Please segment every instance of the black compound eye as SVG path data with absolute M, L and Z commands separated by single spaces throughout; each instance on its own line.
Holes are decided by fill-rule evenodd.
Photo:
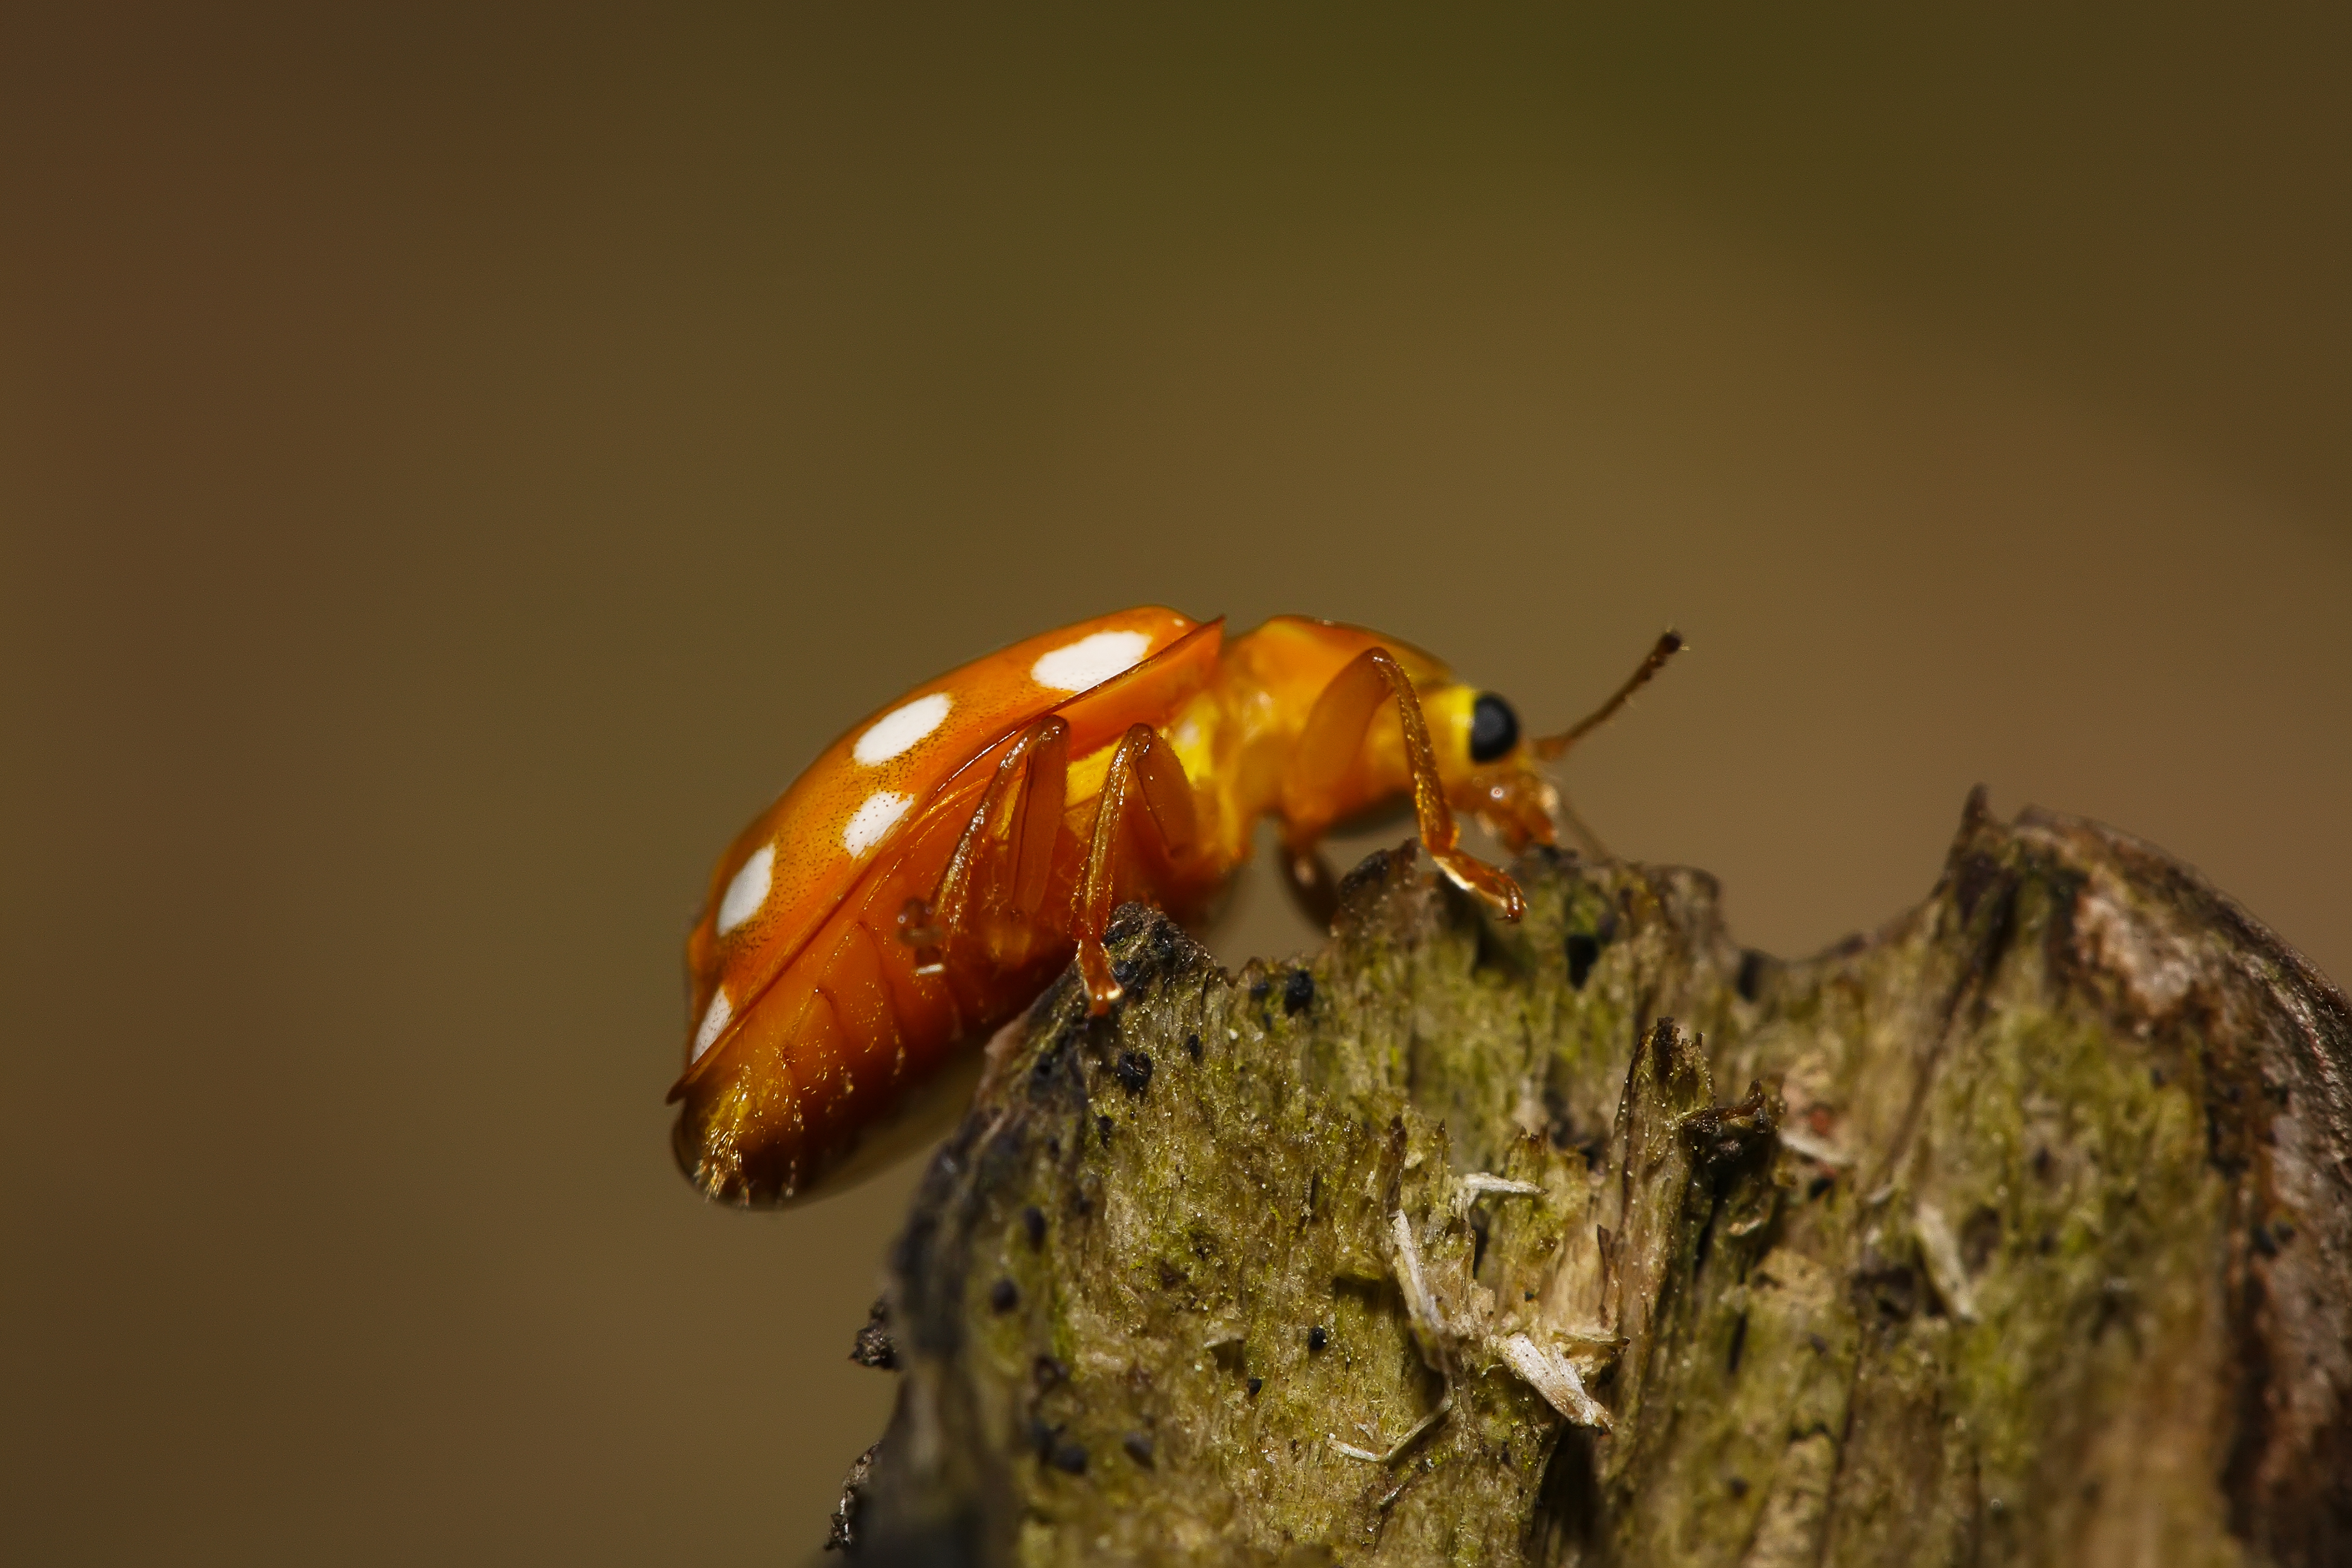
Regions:
M 1501 759 L 1516 748 L 1519 736 L 1519 724 L 1514 710 L 1503 699 L 1490 692 L 1481 692 L 1475 700 L 1469 741 L 1470 754 L 1474 763 L 1484 763 Z

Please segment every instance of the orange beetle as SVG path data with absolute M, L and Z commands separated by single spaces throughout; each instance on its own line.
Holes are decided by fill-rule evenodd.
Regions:
M 1415 648 L 1360 628 L 1288 616 L 1225 641 L 1221 619 L 1200 625 L 1167 608 L 1140 607 L 1084 622 L 1011 646 L 923 685 L 837 739 L 721 857 L 687 950 L 691 1006 L 674 1142 L 682 1169 L 709 1196 L 742 1205 L 783 1203 L 813 1193 L 950 1061 L 1023 1010 L 1074 956 L 1097 1015 L 1121 996 L 1102 942 L 1113 909 L 1134 898 L 1194 920 L 1248 855 L 1258 817 L 1279 818 L 1288 882 L 1311 910 L 1328 918 L 1334 883 L 1317 846 L 1336 823 L 1409 794 L 1423 847 L 1447 877 L 1512 920 L 1524 905 L 1511 878 L 1457 847 L 1453 809 L 1469 810 L 1509 847 L 1552 841 L 1559 793 L 1537 768 L 1610 715 L 1682 645 L 1670 632 L 1601 710 L 1561 735 L 1525 739 L 1509 706 Z

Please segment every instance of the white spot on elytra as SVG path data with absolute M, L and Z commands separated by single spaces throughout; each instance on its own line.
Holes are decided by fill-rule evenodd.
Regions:
M 911 796 L 891 791 L 877 791 L 863 802 L 845 826 L 842 837 L 844 848 L 854 857 L 862 856 L 884 837 L 898 822 L 912 804 Z
M 731 1005 L 723 987 L 716 991 L 697 1030 L 689 1058 L 689 1067 L 700 1058 L 722 1033 L 731 1017 Z
M 716 923 L 717 934 L 723 937 L 752 917 L 765 902 L 771 889 L 774 853 L 773 845 L 763 845 L 746 860 L 729 884 L 721 899 Z
M 919 698 L 884 715 L 858 737 L 853 747 L 853 756 L 860 763 L 871 767 L 898 757 L 938 729 L 950 710 L 953 701 L 949 694 L 940 691 Z
M 1032 679 L 1042 687 L 1071 691 L 1086 690 L 1127 670 L 1141 659 L 1151 640 L 1146 633 L 1132 631 L 1102 631 L 1040 656 L 1031 668 Z

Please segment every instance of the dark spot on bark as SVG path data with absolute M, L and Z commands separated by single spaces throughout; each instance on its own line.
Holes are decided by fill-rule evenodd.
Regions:
M 1964 1223 L 1959 1238 L 1960 1249 L 1965 1268 L 1971 1277 L 1982 1273 L 1999 1247 L 2003 1226 L 2000 1213 L 1987 1205 L 1979 1205 Z
M 1286 1015 L 1295 1015 L 1305 1010 L 1311 1005 L 1315 995 L 1315 984 L 1311 974 L 1304 969 L 1291 972 L 1284 984 L 1283 1005 Z
M 991 1287 L 989 1299 L 992 1309 L 1000 1313 L 1011 1310 L 1019 1303 L 1019 1290 L 1010 1279 L 999 1279 Z
M 2033 1173 L 2038 1179 L 2048 1180 L 2054 1163 L 2052 1154 L 2046 1146 L 2036 1147 L 2031 1160 L 2031 1166 Z
M 1156 1261 L 1156 1270 L 1159 1282 L 1162 1289 L 1172 1289 L 1185 1282 L 1186 1275 L 1171 1263 L 1163 1258 Z
M 1271 994 L 1273 984 L 1270 977 L 1262 974 L 1253 980 L 1249 987 L 1248 994 L 1252 1001 L 1263 1002 Z
M 1256 1395 L 1263 1387 L 1263 1377 L 1253 1375 L 1247 1378 L 1245 1385 L 1248 1394 L 1252 1396 Z
M 1748 1315 L 1743 1311 L 1736 1320 L 1731 1332 L 1727 1361 L 1727 1373 L 1737 1374 L 1741 1363 L 1748 1325 Z
M 2272 1342 L 2260 1326 L 2270 1308 L 2267 1269 L 2245 1269 L 2242 1305 L 2231 1313 L 2239 1375 L 2235 1390 L 2233 1432 L 2224 1458 L 2222 1481 L 2229 1506 L 2229 1527 L 2242 1539 L 2254 1539 L 2257 1528 L 2283 1534 L 2283 1521 L 2268 1505 L 2258 1474 L 2277 1439 L 2278 1401 L 2274 1393 L 2277 1373 Z M 2313 1562 L 2330 1561 L 2329 1557 L 2314 1556 Z
M 1033 1363 L 1033 1377 L 1037 1387 L 1042 1391 L 1066 1382 L 1069 1375 L 1067 1367 L 1051 1354 L 1038 1354 Z
M 1045 1217 L 1041 1208 L 1035 1205 L 1027 1205 L 1023 1211 L 1022 1221 L 1026 1237 L 1033 1247 L 1042 1247 L 1045 1237 L 1046 1226 Z
M 1955 900 L 1964 921 L 1972 918 L 1978 904 L 1987 891 L 2000 879 L 2000 868 L 1996 858 L 1982 853 L 1974 853 L 1964 858 L 1957 870 L 1954 884 Z
M 2255 1224 L 2251 1234 L 2251 1240 L 2253 1249 L 2265 1258 L 2275 1258 L 2278 1253 L 2277 1242 L 2271 1229 L 2264 1225 Z
M 1307 1347 L 1310 1352 L 1320 1352 L 1329 1342 L 1328 1332 L 1321 1324 L 1311 1326 L 1307 1336 Z
M 1566 937 L 1565 951 L 1570 982 L 1572 987 L 1579 990 L 1582 989 L 1600 955 L 1601 942 L 1592 934 L 1573 931 Z
M 2151 1086 L 2160 1089 L 2167 1086 L 2168 1079 L 2165 1071 L 2159 1068 L 2150 1068 L 2149 1074 Z
M 2206 1107 L 2209 1163 L 2221 1173 L 2233 1182 L 2250 1163 L 2242 1133 L 2234 1118 L 2226 1119 L 2219 1104 L 2209 1102 Z
M 1816 1332 L 1809 1332 L 1806 1339 L 1810 1347 L 1816 1354 L 1826 1354 L 1829 1348 L 1828 1343 L 1822 1336 Z
M 1097 1126 L 1100 1140 L 1104 1147 L 1108 1148 L 1111 1142 L 1115 1127 L 1113 1120 L 1108 1114 L 1097 1116 Z
M 1920 1309 L 1920 1294 L 1916 1274 L 1907 1266 L 1897 1265 L 1867 1270 L 1857 1279 L 1865 1302 L 1874 1307 L 1882 1318 L 1890 1321 L 1902 1321 L 1913 1317 Z
M 1814 1176 L 1807 1185 L 1806 1197 L 1808 1202 L 1815 1200 L 1832 1189 L 1835 1184 L 1834 1177 L 1827 1174 Z
M 2046 913 L 2043 935 L 2043 954 L 2053 976 L 2074 976 L 2081 969 L 2075 941 L 2075 920 L 2086 880 L 2084 875 L 2045 866 L 2042 874 L 2046 885 Z M 2013 905 L 2018 890 L 2012 886 L 2005 889 L 2004 901 Z
M 1141 1050 L 1129 1049 L 1122 1051 L 1117 1060 L 1116 1072 L 1120 1084 L 1130 1096 L 1139 1096 L 1149 1088 L 1153 1071 L 1153 1064 L 1150 1058 Z
M 2272 1222 L 2271 1231 L 2277 1244 L 2284 1246 L 2293 1240 L 2295 1233 L 2294 1226 L 2288 1221 L 2282 1219 Z
M 1473 1235 L 1474 1248 L 1471 1273 L 1475 1276 L 1481 1265 L 1489 1242 L 1491 1225 L 1491 1214 L 1482 1205 L 1471 1211 L 1467 1220 Z
M 1720 1191 L 1738 1170 L 1768 1162 L 1776 1144 L 1776 1103 L 1759 1083 L 1752 1082 L 1747 1094 L 1733 1105 L 1710 1107 L 1684 1119 L 1681 1127 L 1703 1173 Z M 1703 1042 L 1693 1041 L 1694 1051 Z
M 896 1366 L 895 1348 L 886 1328 L 887 1301 L 878 1299 L 870 1308 L 868 1322 L 857 1331 L 849 1359 L 857 1364 L 879 1370 L 893 1370 Z
M 2089 1336 L 2095 1343 L 2100 1341 L 2111 1324 L 2120 1322 L 2130 1328 L 2130 1312 L 2134 1303 L 2134 1292 L 2129 1283 L 2120 1279 L 2110 1279 L 2103 1283 L 2098 1294 Z
M 2017 919 L 2017 889 L 2013 886 L 2005 886 L 1990 906 L 1982 936 L 1969 958 L 1968 970 L 1962 984 L 1955 988 L 1946 1006 L 1947 1018 L 1956 1016 L 1962 998 L 1973 991 L 1981 1007 L 1985 990 L 2014 939 Z
M 1058 1162 L 1062 1152 L 1060 1142 L 1057 1136 L 1049 1136 L 1045 1142 L 1049 1158 Z
M 1743 1477 L 1734 1475 L 1728 1478 L 1727 1486 L 1734 1500 L 1744 1500 L 1749 1489 L 1748 1484 Z
M 1769 968 L 1769 958 L 1755 948 L 1743 951 L 1735 983 L 1737 992 L 1741 999 L 1752 1003 L 1759 998 Z
M 1028 1436 L 1031 1445 L 1040 1461 L 1049 1458 L 1061 1427 L 1045 1422 L 1042 1417 L 1031 1416 L 1028 1426 Z
M 1582 1549 L 1594 1543 L 1601 1521 L 1608 1515 L 1601 1496 L 1592 1435 L 1584 1429 L 1571 1427 L 1562 1433 L 1543 1472 L 1529 1528 L 1530 1561 L 1581 1562 L 1591 1555 Z
M 1496 925 L 1482 919 L 1472 928 L 1475 941 L 1473 971 L 1490 973 L 1506 984 L 1518 984 L 1526 978 L 1527 973 L 1521 952 L 1514 946 L 1502 941 Z
M 1202 1047 L 1200 1036 L 1196 1032 L 1185 1036 L 1184 1047 L 1191 1059 L 1197 1064 L 1202 1059 Z
M 1055 1468 L 1073 1476 L 1085 1475 L 1089 1462 L 1087 1448 L 1074 1441 L 1065 1441 L 1057 1444 L 1053 1449 L 1051 1461 Z
M 1581 1138 L 1573 1123 L 1564 1096 L 1557 1088 L 1547 1087 L 1541 1094 L 1547 1115 L 1545 1136 L 1555 1149 L 1564 1151 L 1573 1148 L 1579 1151 L 1589 1166 L 1597 1166 L 1604 1140 L 1599 1133 Z
M 1122 1448 L 1133 1462 L 1141 1468 L 1150 1468 L 1154 1466 L 1154 1444 L 1151 1436 L 1140 1432 L 1129 1432 L 1122 1440 Z

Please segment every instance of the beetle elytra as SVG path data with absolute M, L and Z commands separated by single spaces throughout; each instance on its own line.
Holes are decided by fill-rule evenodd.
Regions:
M 1334 825 L 1401 795 L 1411 801 L 1423 846 L 1443 874 L 1510 920 L 1523 908 L 1512 879 L 1459 847 L 1454 812 L 1471 812 L 1510 849 L 1551 841 L 1565 802 L 1539 768 L 1617 710 L 1682 644 L 1669 632 L 1603 708 L 1570 731 L 1527 737 L 1508 704 L 1410 646 L 1358 627 L 1286 616 L 1228 639 L 1222 626 L 1150 605 L 1096 618 L 1013 645 L 919 687 L 837 739 L 722 856 L 687 947 L 690 1008 L 676 1145 L 682 1169 L 709 1196 L 740 1204 L 774 1204 L 809 1195 L 945 1068 L 1026 1006 L 1074 957 L 1097 1014 L 1121 996 L 1102 942 L 1112 910 L 1131 899 L 1195 920 L 1249 854 L 1257 820 L 1278 822 L 1286 879 L 1311 911 L 1328 915 L 1335 884 L 1318 846 Z

